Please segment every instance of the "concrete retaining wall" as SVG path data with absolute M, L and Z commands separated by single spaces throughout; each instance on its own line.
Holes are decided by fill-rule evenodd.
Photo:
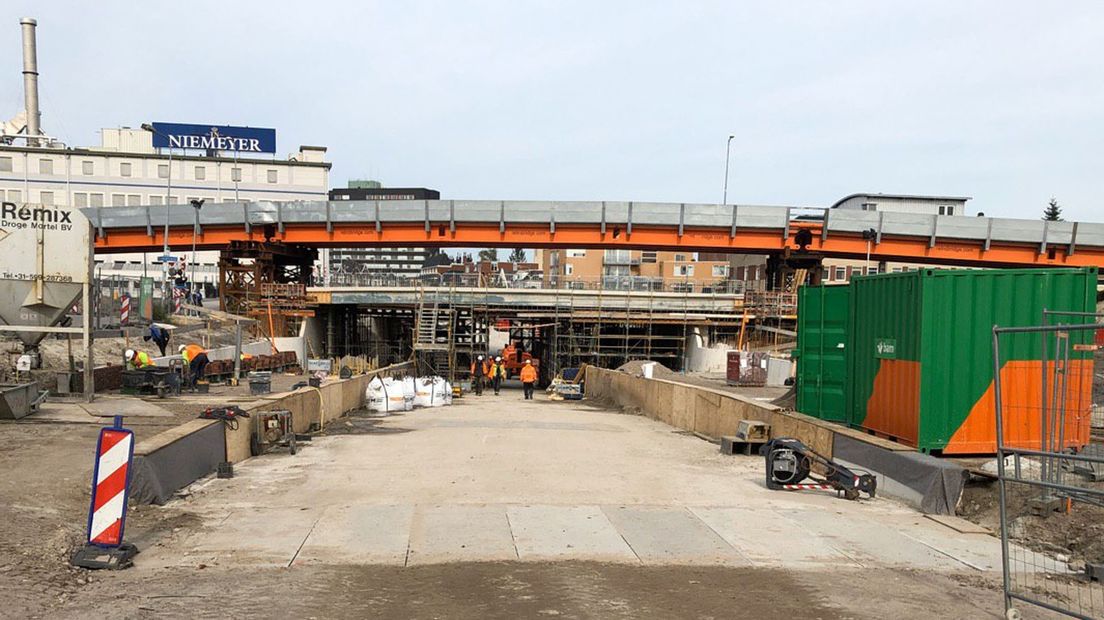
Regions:
M 252 418 L 241 422 L 235 430 L 220 421 L 193 420 L 142 441 L 135 446 L 136 463 L 141 459 L 140 467 L 136 467 L 132 488 L 151 490 L 136 497 L 136 501 L 162 503 L 177 490 L 212 472 L 218 461 L 240 462 L 251 457 L 250 436 L 252 432 Z M 306 433 L 313 425 L 322 426 L 364 406 L 364 395 L 368 384 L 375 376 L 386 376 L 407 372 L 412 368 L 410 362 L 387 367 L 345 380 L 333 380 L 317 388 L 306 387 L 292 392 L 271 394 L 240 406 L 251 414 L 277 409 L 291 411 L 295 433 Z M 204 456 L 201 463 L 184 471 L 179 468 L 179 462 L 194 450 L 201 450 Z M 211 428 L 214 424 L 223 428 L 217 436 L 222 442 L 213 457 L 210 447 Z
M 953 515 L 965 480 L 965 471 L 956 465 L 917 452 L 911 448 L 802 414 L 750 399 L 735 393 L 660 379 L 649 379 L 619 371 L 587 366 L 585 379 L 587 398 L 637 410 L 640 414 L 679 428 L 717 439 L 735 434 L 740 420 L 757 420 L 771 424 L 772 437 L 795 437 L 827 458 L 834 458 L 838 447 L 845 447 L 848 464 L 875 474 L 879 479 L 879 493 L 897 499 L 925 512 Z
M 622 372 L 587 366 L 586 393 L 588 397 L 608 400 L 620 406 L 638 409 L 641 414 L 679 428 L 716 438 L 735 434 L 740 420 L 757 420 L 771 424 L 775 436 L 796 436 L 819 453 L 831 458 L 833 432 L 825 422 L 799 413 L 786 412 L 777 407 L 730 392 L 659 379 L 647 379 Z

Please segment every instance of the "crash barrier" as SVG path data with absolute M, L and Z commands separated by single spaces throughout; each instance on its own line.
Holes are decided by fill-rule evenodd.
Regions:
M 1036 606 L 1077 618 L 1104 618 L 1104 561 L 1091 543 L 1099 539 L 1098 524 L 1104 511 L 1104 451 L 1099 444 L 1087 444 L 1093 396 L 1104 391 L 1104 381 L 1093 370 L 1093 332 L 1104 327 L 1104 323 L 1091 322 L 1104 316 L 1090 313 L 1049 313 L 1047 326 L 993 329 L 992 344 L 995 377 L 992 392 L 994 433 L 997 439 L 1000 525 L 1006 617 L 1019 617 L 1016 606 Z
M 675 427 L 715 439 L 735 435 L 741 420 L 757 420 L 770 424 L 772 437 L 792 437 L 798 439 L 818 453 L 852 468 L 867 471 L 877 475 L 879 494 L 894 498 L 926 513 L 953 515 L 968 474 L 963 468 L 899 444 L 742 396 L 736 393 L 661 379 L 650 379 L 620 371 L 587 366 L 585 379 L 587 398 L 638 411 L 643 415 Z
M 178 490 L 215 471 L 222 462 L 236 463 L 251 457 L 250 440 L 252 429 L 252 417 L 232 426 L 221 420 L 194 419 L 142 441 L 135 446 L 134 473 L 131 496 L 138 503 L 164 503 Z M 325 426 L 331 420 L 363 407 L 366 387 L 375 377 L 386 377 L 410 371 L 413 364 L 407 362 L 383 368 L 345 380 L 334 380 L 317 387 L 303 387 L 291 392 L 269 394 L 262 398 L 234 403 L 249 413 L 277 410 L 292 411 L 293 432 L 303 434 Z

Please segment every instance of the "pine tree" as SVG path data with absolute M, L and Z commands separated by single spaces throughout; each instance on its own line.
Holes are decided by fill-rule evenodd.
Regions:
M 1061 212 L 1061 207 L 1055 198 L 1051 198 L 1047 206 L 1044 210 L 1043 220 L 1054 221 L 1062 221 Z

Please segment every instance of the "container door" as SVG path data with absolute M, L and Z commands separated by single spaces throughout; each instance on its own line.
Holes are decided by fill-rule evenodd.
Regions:
M 850 308 L 850 286 L 805 286 L 799 290 L 797 357 L 796 403 L 798 411 L 824 420 L 842 422 L 846 420 L 847 343 Z

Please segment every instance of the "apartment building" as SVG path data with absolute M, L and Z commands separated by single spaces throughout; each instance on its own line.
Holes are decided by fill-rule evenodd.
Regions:
M 696 253 L 648 250 L 618 249 L 556 249 L 543 251 L 540 257 L 542 270 L 545 275 L 546 286 L 569 288 L 602 288 L 689 292 L 709 292 L 725 285 L 729 281 L 730 267 L 727 260 L 700 260 Z
M 418 276 L 433 250 L 426 247 L 380 247 L 376 248 L 336 248 L 326 251 L 328 258 L 324 261 L 329 271 L 325 279 L 332 282 L 355 284 L 361 276 L 371 276 L 384 275 L 409 278 Z M 379 201 L 404 200 L 419 201 L 440 199 L 440 191 L 419 187 L 401 188 L 385 187 L 376 180 L 349 180 L 348 187 L 332 189 L 328 194 L 331 201 Z M 410 205 L 412 209 L 421 209 L 420 203 Z

